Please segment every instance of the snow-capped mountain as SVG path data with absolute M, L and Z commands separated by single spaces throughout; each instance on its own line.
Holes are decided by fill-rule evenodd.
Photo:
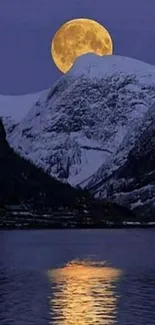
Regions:
M 10 144 L 19 154 L 32 161 L 37 165 L 41 167 L 51 175 L 61 180 L 68 182 L 72 185 L 79 185 L 83 187 L 87 186 L 97 195 L 104 197 L 109 196 L 108 191 L 108 186 L 104 185 L 120 167 L 125 165 L 128 159 L 129 154 L 137 142 L 140 136 L 146 128 L 146 119 L 148 124 L 152 122 L 149 118 L 149 112 L 155 102 L 155 67 L 145 63 L 129 58 L 118 56 L 109 56 L 99 57 L 93 54 L 87 54 L 77 59 L 73 67 L 68 74 L 64 75 L 53 87 L 42 95 L 25 117 L 13 130 L 8 132 L 8 140 Z M 114 200 L 114 196 L 110 195 Z

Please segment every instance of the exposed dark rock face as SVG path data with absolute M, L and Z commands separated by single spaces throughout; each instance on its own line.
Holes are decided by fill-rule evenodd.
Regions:
M 124 164 L 114 172 L 110 175 L 107 181 L 102 180 L 102 185 L 100 189 L 100 197 L 105 196 L 109 199 L 132 209 L 134 212 L 150 218 L 151 220 L 155 220 L 155 108 L 153 105 L 149 110 L 145 117 L 143 126 L 139 137 L 134 145 L 133 149 L 130 151 Z M 98 192 L 98 188 L 92 187 L 91 190 L 94 194 Z M 106 191 L 106 195 L 102 194 Z

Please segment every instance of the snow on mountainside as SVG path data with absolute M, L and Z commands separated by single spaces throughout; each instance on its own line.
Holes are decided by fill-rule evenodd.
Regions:
M 155 73 L 155 66 L 145 63 L 141 61 L 126 57 L 123 57 L 118 55 L 114 55 L 98 56 L 94 54 L 90 53 L 91 54 L 86 54 L 78 58 L 77 59 L 74 64 L 72 69 L 68 72 L 68 75 L 72 76 L 79 77 L 84 74 L 86 76 L 90 78 L 103 78 L 103 76 L 108 76 L 112 75 L 116 73 L 122 73 L 130 75 L 137 75 L 142 79 L 149 82 L 148 77 L 153 79 L 154 81 Z
M 88 186 L 90 188 L 96 188 L 95 194 L 99 193 L 102 186 L 102 179 L 105 179 L 126 162 L 129 153 L 132 149 L 138 138 L 144 128 L 146 114 L 155 102 L 155 67 L 137 60 L 119 56 L 109 56 L 99 57 L 93 54 L 87 54 L 77 59 L 73 67 L 68 74 L 62 76 L 52 88 L 43 94 L 26 116 L 12 131 L 8 132 L 8 140 L 11 146 L 21 155 L 31 160 L 39 166 L 43 167 L 45 171 L 63 181 L 67 181 L 72 185 Z M 105 198 L 106 192 L 103 188 L 102 194 Z
M 42 91 L 37 93 L 25 95 L 8 96 L 4 95 L 0 95 L 0 116 L 2 117 L 6 130 L 9 129 L 9 130 L 17 124 L 25 117 L 28 112 L 36 102 L 38 99 L 45 91 Z

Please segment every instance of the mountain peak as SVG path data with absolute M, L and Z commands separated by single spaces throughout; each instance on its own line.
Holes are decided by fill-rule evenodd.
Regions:
M 151 65 L 138 60 L 133 59 L 128 57 L 125 57 L 117 55 L 111 55 L 99 56 L 95 54 L 91 53 L 88 53 L 77 58 L 73 66 L 70 70 L 67 75 L 70 76 L 77 76 L 84 75 L 92 78 L 95 77 L 103 77 L 103 75 L 111 75 L 115 73 L 125 73 L 132 74 L 145 75 L 147 70 L 147 73 L 153 75 L 154 79 L 155 77 L 155 67 Z

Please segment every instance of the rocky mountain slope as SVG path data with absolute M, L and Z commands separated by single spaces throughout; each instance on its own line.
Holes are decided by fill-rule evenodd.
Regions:
M 80 199 L 83 194 L 77 191 L 67 184 L 62 184 L 58 181 L 50 177 L 40 169 L 35 166 L 28 161 L 23 158 L 19 157 L 9 146 L 6 140 L 6 136 L 4 128 L 2 123 L 0 119 L 0 205 L 9 204 L 15 204 L 26 203 L 30 202 L 35 205 L 45 206 L 49 206 L 55 208 L 55 209 L 63 205 L 71 206 L 75 204 L 76 200 Z
M 4 128 L 0 119 L 0 228 L 2 225 L 2 217 L 5 225 L 5 212 L 7 215 L 7 209 L 10 205 L 27 206 L 30 213 L 30 215 L 24 216 L 22 222 L 31 222 L 31 212 L 33 211 L 41 213 L 41 215 L 45 212 L 51 213 L 51 220 L 53 217 L 53 213 L 61 210 L 62 217 L 66 211 L 70 213 L 69 218 L 81 226 L 85 220 L 85 215 L 87 215 L 94 224 L 101 223 L 110 218 L 112 221 L 114 217 L 119 218 L 119 220 L 126 220 L 126 218 L 133 219 L 133 215 L 131 211 L 116 204 L 112 204 L 104 201 L 95 200 L 85 191 L 72 188 L 69 184 L 64 184 L 51 177 L 42 170 L 23 158 L 19 157 L 8 145 Z M 11 224 L 17 219 L 17 214 L 11 216 Z M 44 225 L 44 217 L 41 224 Z M 34 224 L 37 225 L 37 218 Z M 47 222 L 51 222 L 49 218 Z
M 149 125 L 151 123 L 150 110 L 155 102 L 155 67 L 133 59 L 117 56 L 111 56 L 99 57 L 93 54 L 88 54 L 78 58 L 73 67 L 68 74 L 64 75 L 52 88 L 43 94 L 27 115 L 14 129 L 9 131 L 7 137 L 10 144 L 20 155 L 32 161 L 38 166 L 43 168 L 46 172 L 60 180 L 67 182 L 74 186 L 79 185 L 83 187 L 87 186 L 96 196 L 109 197 L 115 200 L 114 194 L 108 194 L 107 178 L 113 182 L 113 177 L 114 173 L 127 163 L 130 152 L 133 150 L 146 127 L 146 117 Z M 123 204 L 133 207 L 139 201 L 127 202 L 122 199 Z
M 143 217 L 148 216 L 153 222 L 155 219 L 155 105 L 151 107 L 145 115 L 144 120 L 139 136 L 128 154 L 125 162 L 119 167 L 116 170 L 112 171 L 109 170 L 109 174 L 105 174 L 103 169 L 100 170 L 100 178 L 98 174 L 96 179 L 91 182 L 88 187 L 90 191 L 94 194 L 99 197 L 105 197 L 112 201 L 116 202 L 130 208 L 136 213 L 142 215 Z M 117 157 L 114 161 L 116 167 L 118 164 Z

